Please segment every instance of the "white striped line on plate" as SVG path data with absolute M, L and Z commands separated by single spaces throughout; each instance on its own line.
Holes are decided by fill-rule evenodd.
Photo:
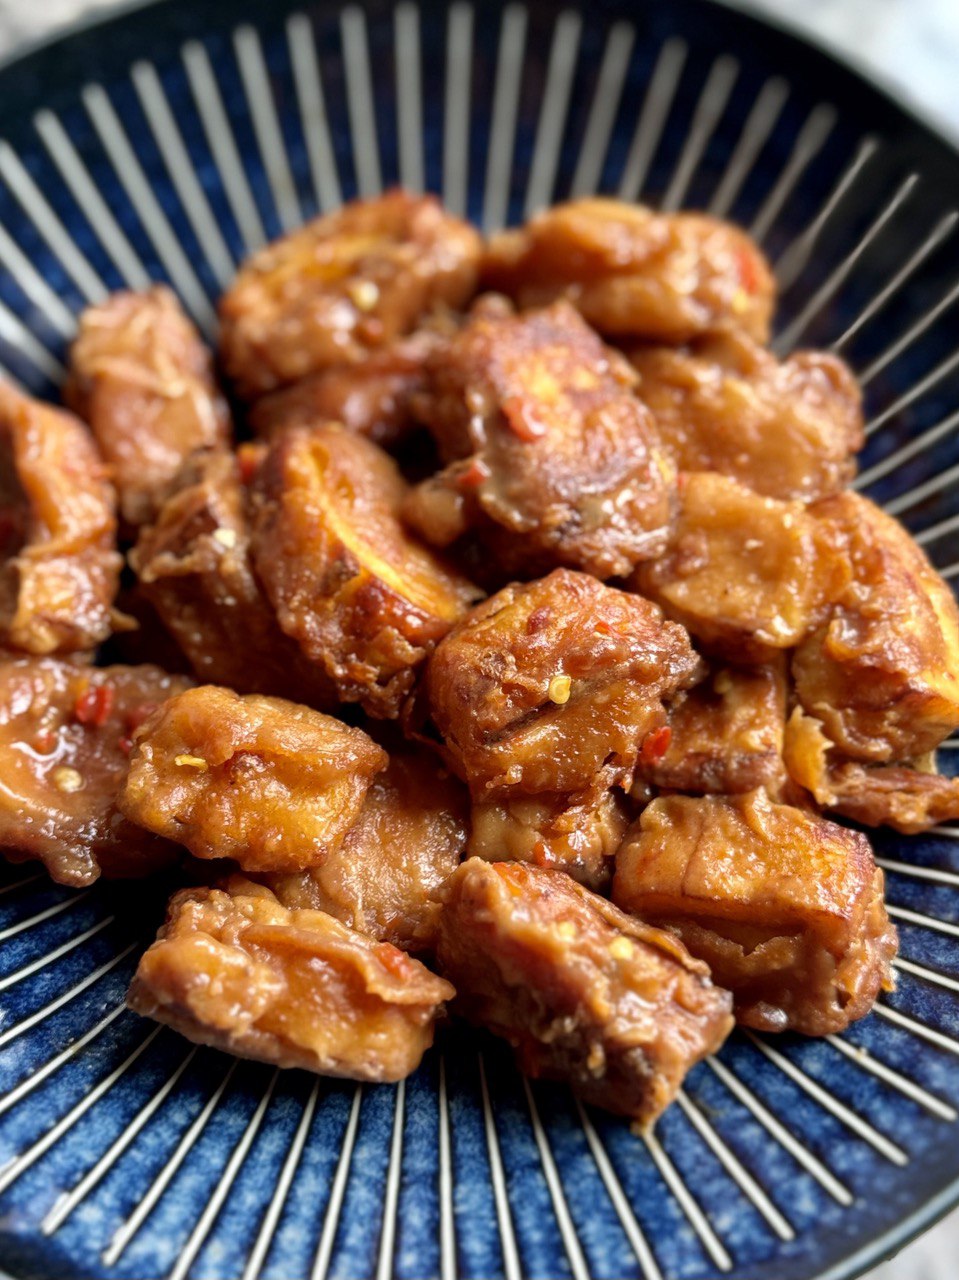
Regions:
M 115 921 L 115 915 L 106 917 L 98 923 L 57 947 L 53 950 L 28 963 L 22 968 L 0 978 L 0 992 L 37 972 L 78 947 L 102 931 Z
M 255 201 L 207 49 L 198 41 L 189 41 L 181 48 L 181 57 L 205 136 L 226 197 L 240 233 L 246 254 L 253 253 L 265 244 L 266 236 L 260 213 Z
M 641 1135 L 658 1171 L 713 1262 L 721 1271 L 732 1270 L 732 1259 L 713 1229 L 701 1207 L 689 1191 L 655 1134 L 651 1132 Z
M 785 1056 L 748 1030 L 746 1034 L 753 1045 L 778 1069 L 824 1109 L 893 1164 L 903 1167 L 909 1163 L 910 1155 L 850 1108 L 838 1100 Z
M 590 1280 L 590 1270 L 582 1250 L 566 1199 L 562 1183 L 539 1114 L 528 1078 L 524 1074 L 521 1078 L 530 1114 L 534 1137 L 563 1244 L 574 1280 Z
M 215 321 L 210 301 L 179 239 L 169 221 L 138 159 L 116 111 L 104 87 L 99 84 L 89 84 L 81 91 L 82 100 L 119 180 L 181 298 L 207 335 L 213 332 Z
M 170 1157 L 165 1161 L 159 1174 L 137 1204 L 131 1215 L 117 1230 L 101 1256 L 103 1263 L 107 1266 L 114 1266 L 143 1222 L 148 1216 L 194 1144 L 220 1101 L 238 1065 L 238 1059 L 232 1059 L 225 1074 L 217 1087 L 193 1121 Z
M 886 907 L 888 913 L 893 919 L 898 920 L 934 931 L 948 934 L 959 938 L 959 924 L 937 919 L 933 917 L 887 902 Z
M 502 1158 L 488 1086 L 483 1056 L 480 1052 L 478 1057 L 480 1086 L 484 1120 L 484 1125 L 497 1220 L 504 1265 L 505 1280 L 521 1280 L 522 1271 L 510 1209 Z
M 121 1003 L 108 1012 L 105 1016 L 78 1039 L 70 1044 L 63 1050 L 30 1075 L 0 1100 L 0 1114 L 6 1112 L 59 1068 L 76 1055 L 90 1043 L 126 1010 L 125 1004 Z
M 278 1067 L 272 1073 L 259 1102 L 216 1185 L 174 1267 L 169 1274 L 169 1280 L 184 1280 L 205 1240 L 247 1156 L 265 1115 L 279 1074 Z
M 259 34 L 251 25 L 243 24 L 233 32 L 233 43 L 245 96 L 249 106 L 253 128 L 277 216 L 283 232 L 288 232 L 303 224 L 303 214 L 290 165 L 285 139 L 277 112 Z
M 394 1273 L 394 1254 L 396 1231 L 396 1221 L 402 1161 L 406 1082 L 402 1080 L 394 1087 L 394 1113 L 388 1165 L 384 1190 L 382 1223 L 376 1274 L 378 1280 L 389 1280 Z
M 896 469 L 899 465 L 920 453 L 953 431 L 959 424 L 959 410 L 924 431 L 907 443 L 857 475 L 852 482 L 852 487 L 861 490 Z
M 652 72 L 621 175 L 618 191 L 619 198 L 628 201 L 637 201 L 642 194 L 653 158 L 661 140 L 688 53 L 688 43 L 677 37 L 672 37 L 663 44 Z
M 745 122 L 739 138 L 706 211 L 714 217 L 727 217 L 762 149 L 772 132 L 790 93 L 790 85 L 779 76 L 771 78 L 764 83 Z
M 33 178 L 9 143 L 0 141 L 0 173 L 43 239 L 62 264 L 65 270 L 88 301 L 97 302 L 106 297 L 108 289 L 100 276 L 77 246 L 72 236 L 55 213 Z M 46 143 L 41 123 L 50 113 L 42 112 L 35 119 L 35 124 Z
M 788 1241 L 796 1238 L 794 1229 L 753 1176 L 749 1173 L 724 1142 L 698 1106 L 680 1089 L 676 1099 L 681 1110 L 733 1180 L 781 1240 Z
M 371 74 L 366 15 L 360 7 L 354 3 L 341 12 L 341 33 L 345 82 L 352 141 L 352 148 L 359 195 L 364 198 L 378 195 L 382 189 L 382 180 L 375 112 L 375 104 Z
M 951 486 L 955 481 L 959 480 L 959 464 L 955 464 L 926 481 L 895 497 L 883 505 L 886 512 L 891 515 L 898 515 L 902 512 L 908 510 L 928 498 Z
M 503 228 L 508 212 L 518 106 L 522 86 L 528 13 L 525 5 L 508 4 L 502 12 L 500 35 L 498 47 L 487 166 L 485 175 L 482 226 L 487 235 Z
M 445 98 L 443 121 L 443 202 L 452 214 L 463 216 L 467 213 L 470 136 L 470 92 L 472 76 L 472 51 L 474 12 L 473 6 L 460 0 L 449 6 L 447 32 Z
M 865 1049 L 842 1039 L 836 1035 L 830 1034 L 825 1037 L 830 1044 L 861 1069 L 871 1074 L 941 1119 L 950 1122 L 956 1120 L 959 1115 L 953 1107 L 909 1078 L 875 1058 Z
M 524 216 L 528 218 L 552 202 L 560 153 L 565 130 L 578 54 L 582 23 L 581 14 L 574 10 L 563 10 L 556 20 L 537 126 L 524 205 Z
M 290 1187 L 301 1157 L 318 1098 L 319 1079 L 315 1079 L 302 1110 L 301 1117 L 265 1214 L 253 1248 L 250 1254 L 243 1272 L 242 1280 L 257 1280 L 274 1238 L 278 1221 L 286 1202 Z
M 418 194 L 424 190 L 425 180 L 420 23 L 420 13 L 418 5 L 407 0 L 401 0 L 394 10 L 395 75 L 397 94 L 397 133 L 399 180 L 405 189 Z
M 131 1122 L 72 1190 L 60 1196 L 41 1223 L 41 1230 L 46 1236 L 56 1231 L 114 1164 L 173 1090 L 185 1070 L 198 1052 L 198 1046 L 193 1046 L 177 1067 L 143 1108 L 139 1110 Z
M 913 275 L 934 250 L 950 235 L 959 219 L 959 212 L 952 211 L 942 219 L 881 290 L 877 292 L 856 318 L 830 346 L 831 351 L 838 352 L 901 288 Z
M 42 873 L 38 873 L 27 876 L 20 880 L 4 885 L 0 889 L 0 897 L 41 880 L 49 883 L 47 877 Z
M 211 270 L 221 289 L 226 287 L 234 275 L 235 263 L 222 234 L 183 139 L 162 83 L 154 65 L 146 61 L 139 61 L 132 66 L 131 77 L 171 180 Z
M 0 261 L 28 300 L 33 303 L 53 327 L 65 338 L 71 338 L 77 329 L 74 315 L 47 283 L 17 243 L 9 234 L 4 226 L 0 223 Z
M 935 1046 L 953 1054 L 959 1055 L 959 1043 L 947 1035 L 923 1024 L 880 1001 L 873 1006 L 873 1012 L 885 1019 L 907 1030 L 919 1038 L 924 1039 Z
M 30 361 L 37 371 L 53 383 L 59 383 L 67 375 L 64 366 L 18 317 L 4 304 L 0 304 L 0 336 Z
M 708 1065 L 728 1090 L 753 1116 L 757 1121 L 784 1150 L 840 1204 L 848 1206 L 854 1202 L 854 1196 L 837 1177 L 784 1126 L 781 1122 L 724 1064 L 714 1057 L 706 1058 Z
M 959 350 L 936 365 L 931 371 L 916 382 L 905 392 L 867 423 L 864 429 L 867 436 L 871 435 L 888 421 L 910 406 L 936 384 L 959 366 Z
M 125 1073 L 156 1038 L 163 1028 L 157 1024 L 146 1037 L 114 1070 L 87 1092 L 69 1112 L 28 1148 L 0 1170 L 0 1194 L 5 1190 L 50 1149 Z
M 441 1055 L 439 1066 L 438 1099 L 438 1188 L 440 1231 L 440 1280 L 456 1280 L 457 1273 L 454 1204 L 450 1124 L 445 1057 Z
M 875 862 L 885 870 L 898 874 L 954 887 L 959 887 L 959 873 L 941 870 L 908 864 L 882 857 L 876 857 Z
M 789 156 L 777 180 L 767 194 L 748 229 L 749 235 L 759 243 L 763 241 L 776 220 L 783 206 L 808 166 L 823 147 L 836 122 L 837 114 L 834 108 L 828 104 L 822 103 L 813 108 L 800 130 Z
M 287 23 L 287 38 L 302 129 L 305 140 L 315 199 L 320 210 L 326 213 L 343 203 L 337 163 L 333 147 L 312 24 L 304 13 L 291 15 Z
M 631 1247 L 638 1262 L 643 1280 L 663 1280 L 662 1273 L 646 1239 L 632 1206 L 625 1192 L 608 1155 L 579 1098 L 573 1098 L 588 1145 L 602 1180 Z
M 849 164 L 845 167 L 819 211 L 806 228 L 793 239 L 773 265 L 779 290 L 783 293 L 800 277 L 812 254 L 823 230 L 868 163 L 879 152 L 879 141 L 871 136 L 863 139 Z
M 781 356 L 791 350 L 812 321 L 837 293 L 858 263 L 881 234 L 897 212 L 909 198 L 918 181 L 918 175 L 914 173 L 907 177 L 850 251 L 830 273 L 802 310 L 788 326 L 778 334 L 772 345 L 773 352 Z
M 51 906 L 32 916 L 7 926 L 0 930 L 0 941 L 5 941 L 13 937 L 36 924 L 41 923 L 60 914 L 81 902 L 89 895 L 89 890 L 83 890 Z
M 893 966 L 911 975 L 922 979 L 951 991 L 959 992 L 959 979 L 937 972 L 899 955 L 892 960 Z
M 570 188 L 570 198 L 574 199 L 594 194 L 599 186 L 616 116 L 619 109 L 624 85 L 635 41 L 635 27 L 627 21 L 617 21 L 609 30 L 590 110 Z
M 9 1028 L 0 1035 L 0 1049 L 45 1019 L 93 985 L 101 978 L 114 969 L 137 947 L 138 943 L 132 943 L 48 1004 Z M 0 1113 L 4 1108 L 4 1103 L 0 1100 Z
M 919 337 L 929 329 L 939 316 L 959 299 L 959 282 L 955 282 L 936 303 L 919 317 L 900 337 L 895 340 L 858 375 L 859 384 L 864 387 L 905 350 Z
M 951 839 L 959 839 L 959 827 L 941 824 L 927 829 L 926 834 L 930 834 L 939 835 Z
M 362 1084 L 356 1084 L 348 1120 L 340 1146 L 339 1156 L 312 1270 L 310 1274 L 311 1280 L 326 1280 L 329 1267 L 352 1158 L 359 1118 L 362 1093 Z
M 741 65 L 738 60 L 728 55 L 721 55 L 712 64 L 696 105 L 690 126 L 672 176 L 661 201 L 662 212 L 675 212 L 683 204 L 700 162 L 726 107 L 739 73 Z

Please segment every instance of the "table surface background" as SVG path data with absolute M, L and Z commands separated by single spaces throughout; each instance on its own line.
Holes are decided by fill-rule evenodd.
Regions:
M 956 91 L 956 78 L 959 67 L 959 0 L 804 0 L 801 6 L 794 0 L 725 0 L 735 6 L 767 14 L 811 35 L 880 79 L 905 104 L 959 142 L 959 95 Z M 122 0 L 0 0 L 0 57 L 24 41 L 35 39 L 82 15 L 115 9 Z M 868 1280 L 956 1280 L 959 1275 L 959 1213 L 955 1214 L 904 1250 L 897 1258 L 873 1271 Z

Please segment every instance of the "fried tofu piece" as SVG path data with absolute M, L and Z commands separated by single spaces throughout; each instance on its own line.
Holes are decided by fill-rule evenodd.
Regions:
M 590 889 L 601 890 L 607 886 L 612 873 L 612 860 L 630 824 L 630 817 L 623 795 L 611 790 L 602 794 L 597 801 L 571 805 L 567 796 L 559 795 L 496 797 L 473 805 L 467 854 L 492 862 L 509 861 L 526 862 L 563 871 Z
M 360 363 L 338 366 L 312 375 L 287 387 L 261 397 L 251 408 L 249 420 L 253 430 L 265 438 L 290 426 L 312 426 L 335 421 L 387 449 L 402 440 L 418 422 L 413 401 L 426 390 L 426 359 L 441 343 L 435 332 L 419 331 L 371 354 Z
M 793 648 L 825 618 L 831 599 L 849 574 L 841 548 L 835 547 L 821 524 L 801 505 L 759 496 L 734 479 L 710 472 L 680 474 L 680 509 L 667 550 L 661 558 L 638 568 L 630 584 L 662 606 L 668 616 L 682 623 L 706 649 L 734 661 L 768 661 L 772 650 Z
M 883 905 L 883 875 L 864 836 L 807 811 L 772 802 L 762 789 L 737 797 L 661 797 L 646 807 L 618 853 L 612 895 L 621 908 L 674 931 L 693 955 L 707 963 L 716 983 L 733 991 L 737 1021 L 763 1031 L 794 1030 L 815 1036 L 838 1031 L 869 1012 L 880 990 L 893 988 L 892 962 L 898 938 Z
M 770 267 L 757 245 L 743 232 L 732 225 L 698 213 L 657 214 L 648 208 L 609 198 L 585 198 L 554 206 L 539 214 L 521 228 L 494 235 L 484 254 L 481 276 L 483 286 L 510 295 L 523 307 L 539 306 L 558 297 L 568 298 L 600 333 L 618 339 L 636 339 L 675 344 L 685 343 L 705 334 L 742 331 L 761 343 L 768 339 L 776 286 Z
M 55 881 L 72 886 L 85 886 L 99 878 L 137 878 L 174 864 L 182 853 L 176 845 L 144 831 L 122 818 L 115 803 L 126 771 L 132 732 L 163 700 L 184 690 L 190 682 L 150 666 L 97 668 L 53 658 L 21 658 L 0 664 L 0 850 L 9 861 L 39 860 Z
M 852 568 L 852 580 L 838 596 L 829 618 L 799 646 L 792 663 L 797 694 L 805 711 L 822 722 L 828 737 L 846 757 L 866 762 L 891 763 L 911 759 L 933 749 L 959 725 L 959 614 L 952 593 L 904 527 L 861 495 L 848 492 L 812 507 L 828 540 L 844 550 Z
M 810 501 L 840 491 L 855 475 L 855 455 L 864 442 L 861 393 L 849 368 L 833 354 L 799 351 L 781 362 L 742 332 L 701 340 L 688 349 L 644 345 L 628 352 L 640 378 L 637 393 L 652 412 L 661 439 L 681 472 L 716 471 L 736 479 L 758 493 L 785 500 Z
M 254 563 L 283 631 L 299 644 L 307 658 L 323 667 L 343 701 L 358 701 L 371 715 L 393 719 L 413 685 L 417 667 L 481 592 L 408 534 L 397 517 L 408 488 L 393 460 L 374 444 L 335 425 L 310 431 L 289 429 L 276 438 L 256 477 L 257 504 L 253 542 Z
M 262 878 L 286 908 L 322 910 L 362 933 L 414 953 L 433 949 L 440 912 L 439 889 L 460 863 L 466 844 L 468 825 L 468 798 L 461 783 L 441 767 L 432 753 L 405 751 L 392 754 L 387 769 L 372 781 L 355 822 L 339 846 L 326 852 L 322 859 L 307 870 L 293 874 L 269 876 Z
M 116 548 L 116 498 L 97 448 L 85 427 L 73 415 L 19 393 L 11 384 L 0 381 L 0 641 L 5 647 L 38 655 L 83 651 L 95 647 L 109 636 L 122 563 Z
M 244 1057 L 331 1076 L 376 1082 L 401 1080 L 415 1070 L 433 1038 L 434 1026 L 454 988 L 393 946 L 361 935 L 325 913 L 308 909 L 288 910 L 264 887 L 234 876 L 224 887 L 180 890 L 171 900 L 165 924 L 140 962 L 126 1001 L 138 1013 L 170 1025 L 191 1040 Z
M 427 667 L 424 684 L 428 708 L 452 766 L 468 783 L 476 801 L 498 794 L 506 796 L 566 793 L 576 803 L 595 798 L 615 784 L 629 785 L 643 739 L 665 723 L 664 699 L 694 680 L 699 663 L 682 628 L 664 621 L 660 609 L 639 597 L 604 585 L 588 575 L 560 569 L 533 583 L 510 585 L 472 610 L 436 649 Z
M 751 668 L 727 666 L 714 667 L 705 679 L 676 700 L 669 710 L 668 724 L 659 742 L 651 741 L 640 762 L 640 775 L 658 788 L 685 792 L 736 794 L 763 787 L 775 796 L 786 778 L 783 756 L 787 687 L 783 662 Z
M 712 985 L 706 966 L 692 959 L 676 937 L 625 915 L 605 899 L 580 886 L 563 873 L 520 863 L 490 863 L 472 857 L 451 877 L 441 923 L 438 956 L 442 970 L 457 987 L 456 1010 L 511 1043 L 527 1075 L 566 1081 L 587 1101 L 650 1126 L 675 1096 L 687 1071 L 703 1057 L 719 1048 L 732 1026 L 730 994 Z
M 482 310 L 429 363 L 429 388 L 417 401 L 417 410 L 436 438 L 447 469 L 419 485 L 406 509 L 407 519 L 434 545 L 444 546 L 472 529 L 505 572 L 542 573 L 559 565 L 586 570 L 602 578 L 624 574 L 665 547 L 676 474 L 660 443 L 650 415 L 631 392 L 635 377 L 622 357 L 605 346 L 569 304 L 562 302 L 546 309 L 518 316 Z
M 481 244 L 479 234 L 468 224 L 444 212 L 437 199 L 394 190 L 374 199 L 356 200 L 286 236 L 250 257 L 220 302 L 221 352 L 224 365 L 240 396 L 251 399 L 336 366 L 357 363 L 415 329 L 437 307 L 461 308 L 475 292 Z
M 232 858 L 246 871 L 295 871 L 314 864 L 339 844 L 356 820 L 372 778 L 387 765 L 387 754 L 365 733 L 311 709 L 281 699 L 235 693 L 215 686 L 200 686 L 169 700 L 144 722 L 135 737 L 128 771 L 118 803 L 126 817 L 149 830 L 180 841 L 198 858 Z
M 228 408 L 214 381 L 211 354 L 172 292 L 163 285 L 141 292 L 119 292 L 82 313 L 78 335 L 71 349 L 69 375 L 64 390 L 65 401 L 90 425 L 118 489 L 122 517 L 134 528 L 152 519 L 166 487 L 195 448 L 226 445 L 232 433 Z
M 196 452 L 178 474 L 154 524 L 142 528 L 130 557 L 143 593 L 202 681 L 225 685 L 243 693 L 267 693 L 329 710 L 336 704 L 336 689 L 322 667 L 309 661 L 296 643 L 283 633 L 253 573 L 245 495 L 237 459 L 225 450 L 213 449 Z

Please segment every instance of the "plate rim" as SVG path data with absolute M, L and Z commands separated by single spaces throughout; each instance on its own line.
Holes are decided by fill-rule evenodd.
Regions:
M 935 112 L 928 111 L 911 97 L 903 102 L 897 84 L 863 59 L 789 20 L 788 16 L 764 12 L 754 0 L 694 0 L 698 4 L 729 14 L 758 31 L 771 30 L 798 52 L 811 51 L 882 100 L 886 110 L 945 150 L 952 160 L 959 162 L 959 131 L 953 134 Z M 954 1178 L 929 1200 L 881 1235 L 826 1269 L 810 1274 L 809 1280 L 856 1280 L 884 1262 L 892 1259 L 959 1206 L 959 1170 Z M 52 31 L 17 42 L 0 60 L 0 81 L 9 73 L 29 69 L 28 64 L 50 57 L 79 37 L 156 14 L 162 9 L 182 7 L 184 0 L 123 0 L 107 9 L 100 6 L 56 26 Z M 37 1273 L 10 1272 L 0 1265 L 0 1280 L 48 1280 Z M 556 13 L 582 7 L 586 0 L 555 0 Z M 330 6 L 345 7 L 350 0 L 324 0 Z M 654 0 L 655 5 L 668 6 L 669 0 Z M 484 0 L 471 0 L 480 7 Z M 361 8 L 363 0 L 352 0 Z M 306 9 L 312 0 L 303 0 Z

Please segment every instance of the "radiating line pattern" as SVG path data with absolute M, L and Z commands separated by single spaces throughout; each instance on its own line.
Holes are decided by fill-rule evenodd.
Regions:
M 240 25 L 219 44 L 190 40 L 169 60 L 147 49 L 117 83 L 84 85 L 74 105 L 36 114 L 28 141 L 0 141 L 0 344 L 15 355 L 17 372 L 39 390 L 60 379 L 79 304 L 101 300 L 115 284 L 144 288 L 153 273 L 171 282 L 201 325 L 213 334 L 215 294 L 273 229 L 294 230 L 313 209 L 334 210 L 348 190 L 373 196 L 393 177 L 417 191 L 436 173 L 452 210 L 478 213 L 487 232 L 549 204 L 560 191 L 586 197 L 601 189 L 675 210 L 702 192 L 709 212 L 743 220 L 774 257 L 784 304 L 777 351 L 818 336 L 850 360 L 868 389 L 870 451 L 856 486 L 881 496 L 887 510 L 925 522 L 918 536 L 950 574 L 959 575 L 959 512 L 941 505 L 959 475 L 959 351 L 940 340 L 959 303 L 959 273 L 935 265 L 954 250 L 957 212 L 944 206 L 905 245 L 898 227 L 930 199 L 922 174 L 895 170 L 882 135 L 852 134 L 834 106 L 785 76 L 682 34 L 654 46 L 635 14 L 597 28 L 598 17 L 576 3 L 557 8 L 550 22 L 515 0 L 493 17 L 468 0 L 454 0 L 437 30 L 414 0 L 402 0 L 381 20 L 354 3 L 323 15 L 282 11 L 278 27 Z M 817 1216 L 858 1211 L 869 1194 L 846 1161 L 812 1143 L 797 1115 L 806 1107 L 840 1128 L 848 1145 L 900 1171 L 957 1121 L 959 1041 L 941 1007 L 918 999 L 927 990 L 944 1002 L 959 996 L 959 911 L 940 904 L 959 887 L 959 872 L 905 840 L 878 859 L 890 878 L 890 913 L 905 931 L 898 994 L 884 997 L 870 1022 L 821 1046 L 848 1086 L 841 1092 L 787 1043 L 742 1037 L 690 1076 L 666 1127 L 625 1147 L 576 1100 L 568 1105 L 599 1216 L 621 1240 L 627 1267 L 647 1280 L 667 1280 L 677 1261 L 646 1208 L 645 1195 L 663 1195 L 686 1253 L 717 1274 L 738 1274 L 742 1244 L 727 1219 L 682 1171 L 691 1149 L 713 1162 L 727 1198 L 744 1202 L 767 1249 L 811 1231 L 788 1177 L 808 1184 Z M 316 1149 L 331 1141 L 331 1168 L 310 1222 L 309 1257 L 292 1280 L 319 1280 L 344 1272 L 344 1224 L 366 1175 L 370 1128 L 381 1111 L 376 1088 L 347 1086 L 332 1138 L 325 1110 L 339 1085 L 305 1084 L 282 1152 L 269 1154 L 284 1106 L 275 1072 L 249 1083 L 242 1067 L 186 1045 L 143 1105 L 118 1130 L 90 1145 L 36 1228 L 68 1242 L 87 1228 L 117 1180 L 131 1178 L 132 1206 L 95 1244 L 103 1267 L 133 1268 L 137 1249 L 162 1229 L 204 1143 L 227 1122 L 235 1124 L 214 1190 L 177 1222 L 180 1242 L 169 1280 L 188 1280 L 211 1248 L 225 1249 L 224 1226 L 254 1171 L 268 1191 L 252 1216 L 236 1274 L 257 1280 L 281 1259 Z M 11 1072 L 0 1119 L 34 1115 L 34 1127 L 0 1164 L 0 1197 L 15 1197 L 43 1175 L 51 1155 L 167 1054 L 173 1036 L 137 1023 L 119 1002 L 119 976 L 137 944 L 106 945 L 118 922 L 83 894 L 20 906 L 39 877 L 29 875 L 0 888 L 0 943 L 26 949 L 0 977 L 0 1013 L 0 1070 Z M 511 1280 L 529 1275 L 540 1241 L 530 1232 L 524 1196 L 538 1199 L 558 1269 L 587 1280 L 594 1241 L 582 1231 L 573 1175 L 558 1153 L 566 1136 L 531 1083 L 502 1075 L 442 1052 L 438 1062 L 435 1122 L 437 1259 L 441 1280 L 467 1272 L 472 1239 L 454 1116 L 470 1097 L 498 1251 L 492 1270 Z M 380 1146 L 382 1177 L 370 1274 L 384 1280 L 401 1269 L 406 1139 L 422 1119 L 413 1087 L 394 1090 Z M 916 1139 L 886 1132 L 867 1100 L 891 1095 L 917 1112 Z M 16 1075 L 16 1054 L 50 1028 L 66 1029 L 25 1076 Z M 58 1083 L 86 1064 L 97 1067 L 76 1099 L 56 1105 Z M 162 1160 L 144 1172 L 131 1156 L 159 1135 L 170 1136 Z M 527 1137 L 523 1188 L 514 1180 L 516 1125 Z M 959 827 L 940 827 L 935 840 L 959 839 Z M 144 123 L 120 107 L 134 96 Z M 796 1094 L 796 1118 L 776 1099 Z M 169 85 L 185 76 L 181 101 Z

